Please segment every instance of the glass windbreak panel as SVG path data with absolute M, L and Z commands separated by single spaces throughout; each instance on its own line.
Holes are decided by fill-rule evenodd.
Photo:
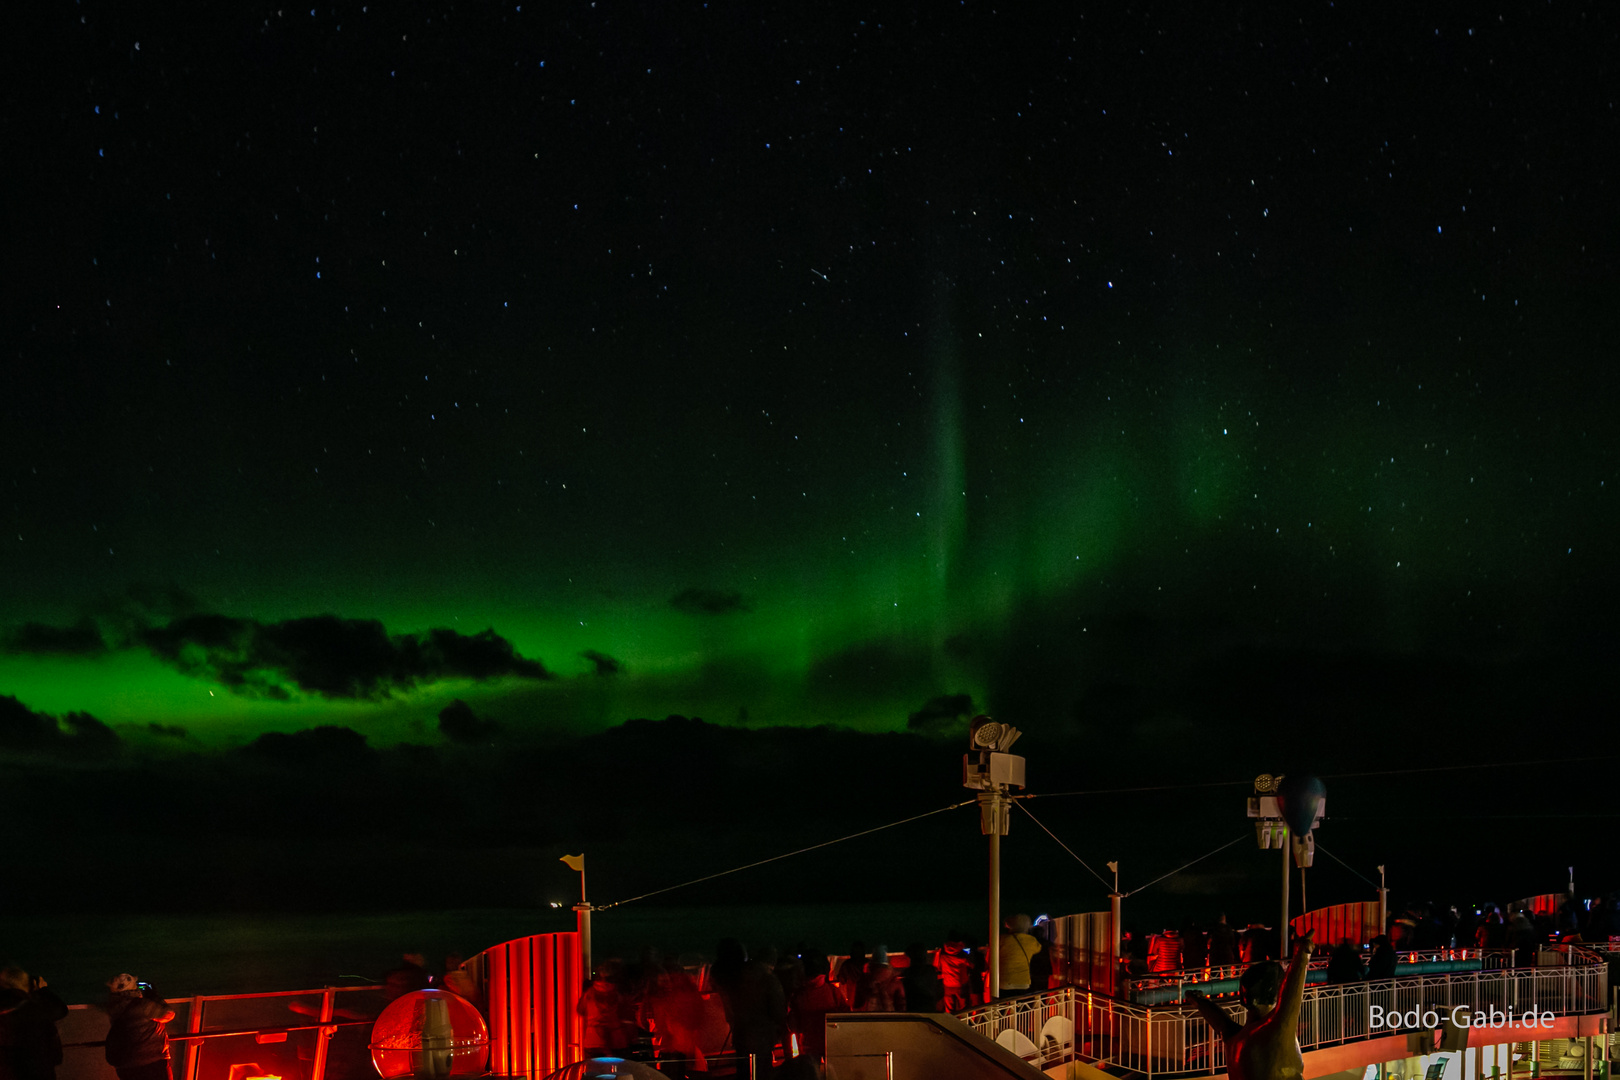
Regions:
M 334 1018 L 338 1020 L 349 1019 L 375 1019 L 390 1000 L 382 988 L 370 987 L 344 988 L 334 992 Z
M 294 1026 L 317 1022 L 320 1013 L 322 996 L 318 991 L 310 994 L 233 998 L 209 1000 L 204 1003 L 204 1031 L 212 1031 Z M 170 1030 L 186 1030 L 182 1027 Z
M 260 1043 L 254 1036 L 248 1035 L 201 1040 L 198 1063 L 197 1080 L 252 1080 L 257 1077 L 278 1077 L 282 1080 L 311 1080 L 315 1045 L 315 1031 L 289 1033 L 284 1040 Z
M 373 1066 L 368 1046 L 371 1029 L 369 1025 L 338 1028 L 329 1043 L 325 1080 L 376 1080 L 377 1073 Z

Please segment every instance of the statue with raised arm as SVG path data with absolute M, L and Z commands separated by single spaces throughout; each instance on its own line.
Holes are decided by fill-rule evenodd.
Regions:
M 1272 960 L 1250 965 L 1240 978 L 1240 997 L 1247 1010 L 1247 1020 L 1241 1026 L 1202 993 L 1190 990 L 1186 997 L 1224 1039 L 1229 1080 L 1302 1080 L 1304 1061 L 1298 1038 L 1299 1019 L 1315 931 L 1299 939 L 1285 975 L 1282 966 Z

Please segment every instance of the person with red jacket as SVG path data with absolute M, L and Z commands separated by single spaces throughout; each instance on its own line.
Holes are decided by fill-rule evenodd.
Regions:
M 811 949 L 804 957 L 805 982 L 794 995 L 790 1004 L 789 1027 L 799 1038 L 799 1045 L 802 1053 L 819 1061 L 824 1060 L 826 1052 L 825 1018 L 828 1014 L 846 1011 L 848 1006 L 837 986 L 830 981 L 828 957 Z
M 974 966 L 968 948 L 957 935 L 952 935 L 952 940 L 945 941 L 938 952 L 936 961 L 944 991 L 943 1011 L 950 1013 L 962 1012 L 972 1006 L 976 995 Z
M 618 967 L 611 962 L 605 962 L 597 970 L 578 1003 L 577 1011 L 583 1019 L 585 1052 L 590 1056 L 613 1056 L 629 1046 L 628 1002 L 617 983 Z

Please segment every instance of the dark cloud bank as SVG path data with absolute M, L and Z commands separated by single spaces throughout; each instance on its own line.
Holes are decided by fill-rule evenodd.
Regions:
M 490 629 L 471 636 L 438 627 L 419 634 L 388 634 L 381 622 L 326 615 L 268 623 L 219 615 L 189 615 L 139 633 L 139 640 L 158 658 L 186 674 L 214 681 L 239 694 L 285 699 L 293 689 L 331 699 L 380 699 L 424 683 L 449 678 L 484 680 L 502 677 L 542 680 L 551 676 L 539 661 L 521 657 L 508 641 Z
M 122 741 L 112 729 L 88 713 L 70 712 L 60 717 L 32 710 L 12 696 L 0 696 L 0 753 L 49 756 L 76 760 L 108 758 L 123 750 Z
M 438 713 L 438 730 L 446 738 L 455 743 L 469 744 L 489 742 L 498 737 L 503 730 L 500 724 L 477 716 L 468 704 L 458 699 Z
M 593 666 L 595 676 L 608 677 L 621 674 L 623 670 L 623 665 L 621 661 L 607 654 L 594 650 L 588 649 L 580 653 L 580 657 L 590 662 Z
M 147 649 L 154 657 L 186 675 L 210 681 L 240 695 L 285 700 L 297 692 L 334 700 L 379 700 L 433 681 L 458 678 L 482 681 L 503 678 L 543 681 L 553 677 L 539 660 L 521 657 L 510 642 L 490 628 L 471 636 L 442 627 L 415 634 L 389 634 L 380 621 L 323 615 L 270 622 L 206 613 L 181 614 L 159 625 L 149 620 L 153 602 L 125 600 L 102 616 L 119 629 L 123 644 Z M 4 650 L 15 654 L 94 656 L 111 648 L 97 620 L 88 616 L 68 628 L 27 622 L 4 638 Z M 599 675 L 618 672 L 619 662 L 604 654 L 587 652 Z M 162 607 L 173 610 L 180 602 L 171 598 Z

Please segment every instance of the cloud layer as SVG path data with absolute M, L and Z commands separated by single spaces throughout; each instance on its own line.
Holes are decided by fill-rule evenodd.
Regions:
M 501 732 L 501 725 L 493 721 L 478 717 L 470 706 L 458 698 L 438 713 L 438 731 L 448 739 L 458 743 L 471 744 L 487 742 Z
M 579 655 L 594 665 L 594 675 L 608 677 L 620 674 L 623 670 L 622 662 L 612 656 L 593 649 L 586 649 Z
M 68 757 L 107 757 L 122 749 L 122 741 L 112 729 L 88 713 L 71 712 L 59 717 L 30 709 L 14 696 L 0 696 L 0 750 Z
M 135 637 L 157 658 L 188 675 L 211 680 L 240 695 L 285 700 L 297 691 L 335 700 L 380 700 L 427 682 L 458 678 L 482 681 L 505 677 L 544 681 L 552 676 L 538 660 L 521 657 L 511 643 L 490 629 L 471 635 L 438 627 L 419 634 L 389 635 L 381 622 L 324 615 L 269 623 L 214 614 L 182 616 L 161 627 L 143 628 Z

